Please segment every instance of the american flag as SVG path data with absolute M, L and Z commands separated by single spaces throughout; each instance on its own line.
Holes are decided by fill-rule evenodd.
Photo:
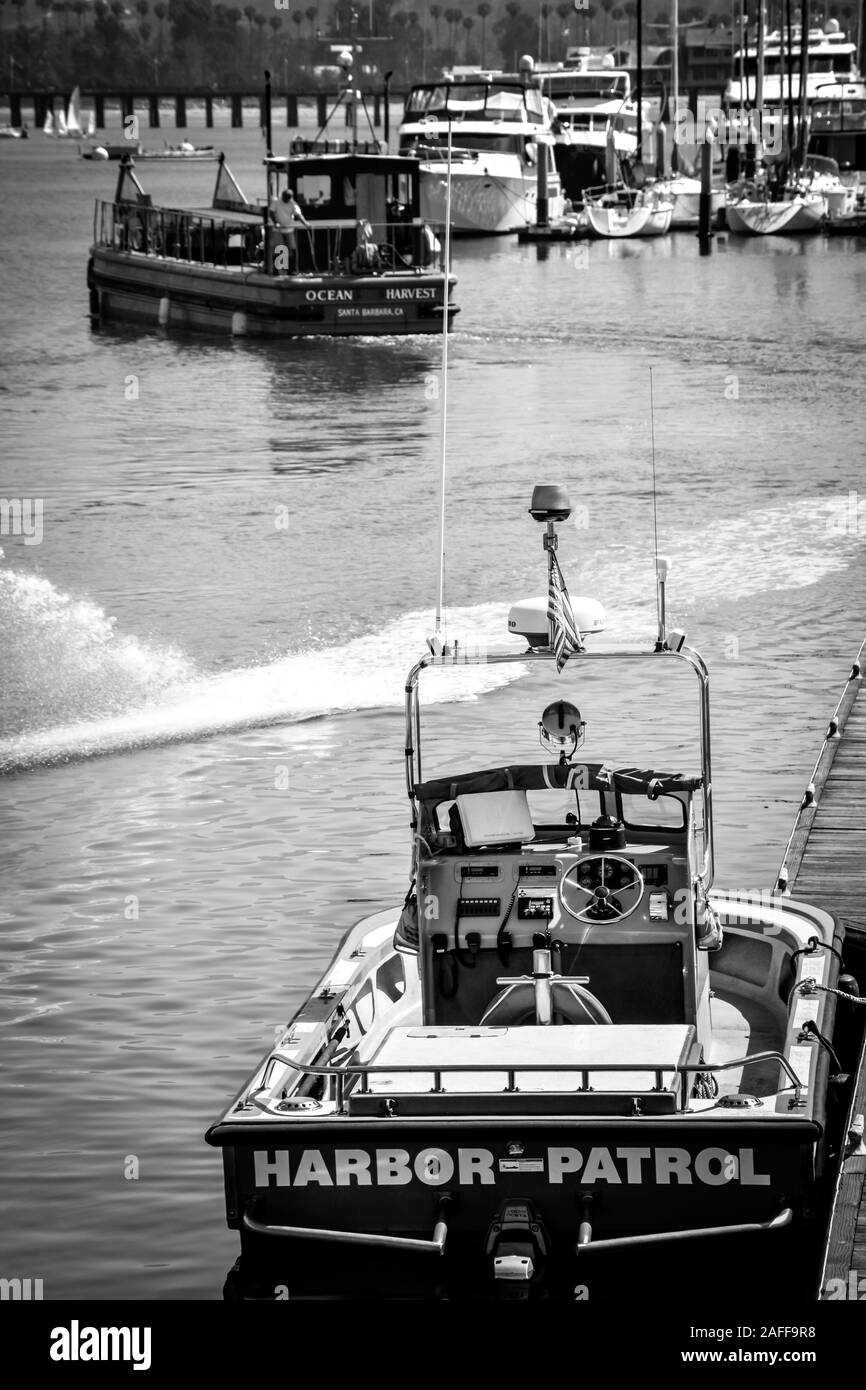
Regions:
M 551 555 L 550 581 L 548 605 L 548 621 L 552 623 L 553 639 L 553 647 L 556 658 L 557 671 L 561 673 L 569 657 L 585 650 L 574 619 L 568 593 L 562 573 L 555 555 Z

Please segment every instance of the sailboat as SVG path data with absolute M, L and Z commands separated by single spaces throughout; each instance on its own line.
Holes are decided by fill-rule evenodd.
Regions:
M 814 233 L 819 229 L 828 211 L 828 205 L 823 191 L 812 187 L 804 177 L 801 165 L 806 146 L 804 141 L 801 151 L 801 164 L 795 167 L 787 183 L 774 184 L 771 172 L 765 167 L 763 175 L 759 180 L 741 181 L 728 187 L 726 203 L 726 218 L 729 231 L 734 234 L 767 235 Z M 763 110 L 764 88 L 764 11 L 761 5 L 758 18 L 758 43 L 756 87 L 756 110 Z M 807 101 L 808 51 L 804 48 L 801 55 L 800 116 L 801 135 L 808 127 Z
M 81 124 L 80 101 L 80 88 L 76 85 L 72 93 L 68 106 L 66 118 L 66 134 L 70 137 L 81 137 L 84 132 Z
M 43 126 L 43 133 L 47 136 L 80 139 L 83 135 L 93 136 L 96 130 L 95 115 L 93 111 L 89 112 L 83 126 L 80 105 L 80 87 L 76 85 L 72 93 L 65 114 L 61 108 L 55 116 L 51 110 L 47 112 Z
M 608 182 L 604 187 L 584 189 L 584 210 L 591 230 L 598 238 L 611 239 L 658 236 L 666 234 L 670 228 L 674 207 L 673 200 L 653 183 L 638 188 L 627 184 L 622 177 L 622 168 L 614 141 L 613 127 L 609 125 L 607 135 L 607 168 Z

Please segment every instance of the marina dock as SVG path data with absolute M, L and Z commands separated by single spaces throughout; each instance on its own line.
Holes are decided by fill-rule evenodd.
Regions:
M 860 649 L 831 721 L 790 838 L 776 890 L 805 898 L 835 915 L 846 929 L 846 964 L 852 969 L 863 960 L 866 943 L 866 699 L 862 694 L 865 641 Z M 866 1277 L 866 1147 L 862 1141 L 866 1108 L 866 1044 L 859 1058 L 850 1107 L 845 1155 L 836 1180 L 821 1271 L 819 1298 L 826 1300 L 858 1298 L 861 1277 Z M 864 984 L 862 967 L 859 980 L 861 995 Z

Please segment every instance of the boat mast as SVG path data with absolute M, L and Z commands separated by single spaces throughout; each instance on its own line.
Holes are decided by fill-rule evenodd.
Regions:
M 450 259 L 451 210 L 452 138 L 452 123 L 450 106 L 446 97 L 447 135 L 447 158 L 443 300 L 442 362 L 441 377 L 440 495 L 438 545 L 439 568 L 434 640 L 441 654 L 443 647 L 441 632 L 444 601 L 445 566 L 445 506 L 447 435 L 448 332 L 448 314 Z
M 672 23 L 673 39 L 672 62 L 672 88 L 673 104 L 669 103 L 670 117 L 673 122 L 674 137 L 673 148 L 676 149 L 676 143 L 679 76 L 679 33 L 678 0 L 672 0 Z
M 763 0 L 758 7 L 757 28 L 757 68 L 755 102 L 755 108 L 758 114 L 759 130 L 762 124 L 762 112 L 764 93 L 765 39 L 765 12 Z
M 802 167 L 805 162 L 806 147 L 808 136 L 808 100 L 807 96 L 809 33 L 810 18 L 809 7 L 809 0 L 801 0 L 801 40 L 800 63 L 799 120 L 797 139 L 797 166 Z
M 787 48 L 786 62 L 787 72 L 788 141 L 788 155 L 789 159 L 793 158 L 795 138 L 795 123 L 793 93 L 793 41 L 791 0 L 786 0 L 785 13 Z
M 637 87 L 636 101 L 637 113 L 637 163 L 641 166 L 643 159 L 642 104 L 643 100 L 642 87 L 643 76 L 642 55 L 642 43 L 643 11 L 642 6 L 643 0 L 637 0 L 636 7 L 637 49 L 636 83 Z

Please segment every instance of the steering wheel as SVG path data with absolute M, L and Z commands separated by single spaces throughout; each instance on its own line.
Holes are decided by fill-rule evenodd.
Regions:
M 644 887 L 644 879 L 638 868 L 622 855 L 613 852 L 584 856 L 575 862 L 562 877 L 559 884 L 559 898 L 564 911 L 580 922 L 616 921 L 629 917 L 641 903 Z M 580 893 L 587 901 L 581 902 Z

